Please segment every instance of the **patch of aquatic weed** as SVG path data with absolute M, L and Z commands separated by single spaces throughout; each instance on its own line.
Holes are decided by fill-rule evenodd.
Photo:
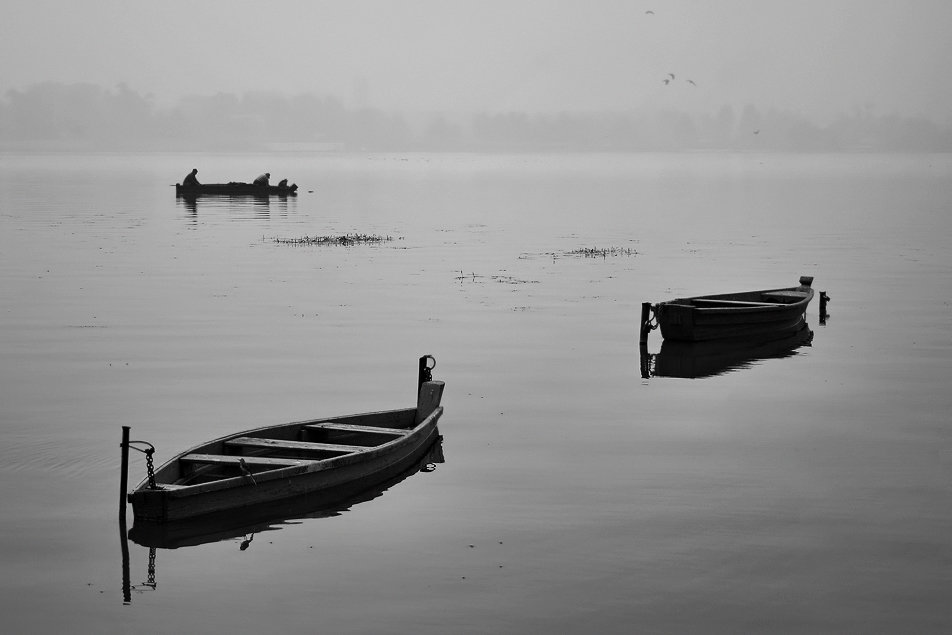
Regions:
M 522 284 L 538 284 L 539 280 L 528 280 L 516 278 L 510 275 L 498 274 L 489 276 L 473 273 L 467 274 L 460 270 L 460 274 L 455 277 L 459 282 L 468 282 L 479 283 L 489 281 L 506 284 L 511 284 L 515 285 Z
M 305 236 L 297 238 L 284 238 L 274 237 L 273 241 L 280 244 L 299 245 L 334 245 L 349 246 L 361 244 L 376 244 L 393 241 L 395 239 L 390 236 L 382 236 L 371 234 L 356 234 L 351 234 L 319 236 Z
M 602 248 L 594 247 L 589 248 L 581 248 L 563 253 L 567 256 L 575 256 L 589 258 L 606 258 L 610 256 L 632 256 L 637 255 L 637 251 L 631 248 L 617 247 Z

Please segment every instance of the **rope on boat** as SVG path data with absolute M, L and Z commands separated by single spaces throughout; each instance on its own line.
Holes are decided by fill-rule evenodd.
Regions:
M 658 315 L 661 309 L 660 304 L 651 305 L 651 316 L 649 320 L 650 329 L 653 330 L 659 328 Z
M 639 337 L 642 344 L 646 343 L 648 335 L 650 331 L 658 328 L 658 314 L 660 311 L 660 304 L 651 304 L 646 302 L 642 304 L 642 319 Z
M 251 472 L 243 458 L 239 458 L 238 463 L 240 469 L 244 477 L 248 478 L 254 486 L 257 486 L 257 483 L 252 472 Z
M 157 489 L 154 471 L 153 457 L 155 450 L 154 446 L 150 443 L 145 441 L 130 441 L 125 445 L 129 448 L 143 453 L 146 457 L 146 462 L 148 478 L 148 485 L 150 489 Z M 143 449 L 132 444 L 141 444 L 149 447 Z

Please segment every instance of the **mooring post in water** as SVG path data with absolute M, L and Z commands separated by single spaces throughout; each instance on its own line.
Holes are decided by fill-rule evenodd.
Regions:
M 827 304 L 830 299 L 825 291 L 820 291 L 820 305 L 819 309 L 820 317 L 820 323 L 824 325 L 828 316 L 826 308 Z
M 128 482 L 128 466 L 129 438 L 130 426 L 122 426 L 121 457 L 120 492 L 120 506 L 119 513 L 121 519 L 125 519 L 127 490 Z
M 640 344 L 647 344 L 648 335 L 651 329 L 650 324 L 650 318 L 651 304 L 647 302 L 642 304 L 642 308 L 640 332 Z

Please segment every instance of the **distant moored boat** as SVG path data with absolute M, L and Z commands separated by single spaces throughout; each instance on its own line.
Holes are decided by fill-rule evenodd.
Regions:
M 799 286 L 785 288 L 680 298 L 652 305 L 651 310 L 664 339 L 679 341 L 703 341 L 728 338 L 744 338 L 772 334 L 780 334 L 798 331 L 805 323 L 805 312 L 814 295 L 812 287 L 813 276 L 801 276 Z

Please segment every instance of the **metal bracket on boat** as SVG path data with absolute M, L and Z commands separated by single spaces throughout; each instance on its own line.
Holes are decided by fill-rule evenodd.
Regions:
M 657 306 L 647 302 L 642 304 L 642 310 L 640 332 L 640 344 L 646 344 L 648 336 L 651 330 L 658 328 L 657 311 Z
M 146 463 L 148 478 L 148 484 L 150 489 L 156 489 L 157 487 L 155 480 L 153 457 L 155 450 L 154 446 L 150 443 L 145 441 L 127 441 L 126 447 L 143 453 L 146 457 Z M 149 447 L 143 448 L 137 447 L 132 444 L 141 444 Z
M 419 358 L 418 390 L 418 394 L 424 382 L 431 381 L 432 379 L 432 371 L 436 365 L 436 359 L 431 355 L 425 355 Z M 433 365 L 429 365 L 431 361 Z

